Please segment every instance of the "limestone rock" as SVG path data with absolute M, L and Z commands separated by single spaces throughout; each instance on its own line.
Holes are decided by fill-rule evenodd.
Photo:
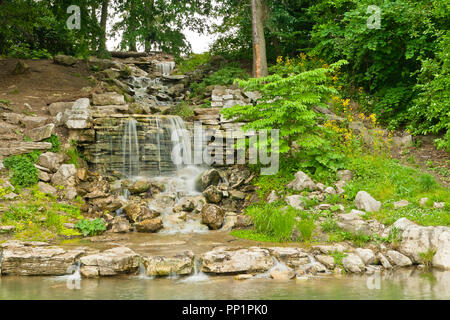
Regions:
M 386 255 L 390 262 L 395 266 L 404 267 L 412 265 L 412 261 L 409 258 L 402 254 L 397 251 L 393 250 L 390 250 L 386 252 Z
M 39 182 L 38 185 L 38 187 L 39 191 L 45 194 L 49 194 L 55 196 L 57 193 L 57 189 L 48 184 L 43 182 Z
M 364 191 L 359 191 L 356 196 L 355 199 L 354 203 L 357 208 L 369 212 L 377 212 L 380 210 L 381 206 L 381 202 L 380 202 L 376 200 L 368 193 Z
M 382 266 L 386 269 L 392 269 L 392 266 L 388 259 L 380 252 L 377 254 L 377 258 L 380 262 Z
M 54 131 L 55 126 L 53 123 L 44 126 L 32 129 L 31 130 L 27 132 L 27 134 L 32 140 L 36 142 L 41 141 L 50 137 Z
M 49 111 L 52 116 L 56 116 L 57 114 L 61 112 L 63 113 L 67 110 L 71 110 L 72 106 L 73 106 L 74 102 L 57 102 L 50 104 L 48 108 Z
M 352 180 L 353 176 L 353 172 L 349 170 L 339 170 L 337 173 L 338 179 L 344 181 L 348 181 Z
M 112 227 L 111 228 L 111 232 L 116 233 L 125 233 L 129 231 L 130 225 L 130 224 L 127 219 L 123 218 L 124 217 L 117 216 L 116 218 L 115 216 L 111 223 Z
M 308 175 L 301 171 L 298 171 L 295 175 L 295 179 L 286 186 L 296 191 L 302 191 L 306 189 L 314 190 L 316 189 L 316 185 Z
M 256 247 L 252 247 L 244 249 L 226 248 L 220 248 L 207 252 L 202 255 L 202 271 L 206 272 L 222 274 L 223 273 L 241 273 L 264 272 L 269 270 L 274 264 L 274 262 L 268 250 Z
M 223 196 L 221 191 L 215 186 L 213 185 L 211 185 L 205 189 L 202 194 L 205 198 L 208 203 L 220 203 L 220 200 L 221 202 Z
M 279 196 L 277 194 L 275 190 L 272 190 L 268 197 L 267 198 L 266 202 L 268 203 L 272 203 L 279 200 Z
M 217 186 L 221 179 L 219 172 L 215 169 L 211 169 L 206 171 L 201 175 L 200 182 L 200 190 L 204 190 L 208 187 L 212 185 Z
M 148 180 L 144 180 L 140 179 L 142 180 L 138 180 L 128 187 L 128 191 L 129 190 L 131 194 L 138 194 L 146 192 L 149 190 L 150 190 L 151 186 L 150 182 Z
M 43 167 L 48 169 L 52 172 L 57 172 L 59 168 L 61 163 L 63 162 L 63 158 L 59 154 L 51 152 L 45 152 L 38 157 L 37 164 Z
M 93 104 L 96 105 L 100 106 L 109 105 L 122 105 L 126 104 L 125 100 L 123 95 L 113 92 L 106 92 L 108 93 L 98 94 L 93 94 Z
M 355 254 L 359 256 L 365 265 L 375 264 L 376 262 L 376 258 L 374 252 L 370 249 L 357 248 L 355 251 Z
M 72 164 L 62 164 L 57 171 L 52 177 L 51 181 L 54 186 L 74 186 L 75 184 L 76 167 Z
M 142 232 L 151 233 L 156 232 L 161 229 L 163 228 L 163 223 L 161 218 L 157 216 L 157 218 L 150 219 L 146 219 L 142 221 L 135 224 L 136 229 L 138 232 Z
M 333 269 L 335 264 L 334 257 L 326 255 L 316 255 L 315 258 L 318 261 L 327 267 L 327 268 L 332 270 Z
M 359 256 L 355 254 L 349 253 L 347 256 L 342 259 L 342 262 L 344 267 L 346 271 L 354 273 L 360 273 L 364 271 L 365 270 L 365 266 L 363 261 L 362 260 Z
M 401 201 L 394 202 L 394 208 L 397 209 L 405 207 L 409 205 L 410 204 L 409 201 L 405 200 L 399 200 Z
M 285 199 L 288 205 L 289 205 L 295 209 L 299 210 L 303 210 L 304 208 L 304 204 L 303 197 L 299 195 L 292 195 L 285 198 Z
M 185 251 L 185 252 L 171 256 L 143 256 L 142 261 L 145 268 L 148 276 L 167 276 L 175 274 L 182 275 L 192 274 L 194 267 L 194 255 L 192 251 Z
M 71 267 L 78 257 L 84 253 L 84 250 L 78 249 L 65 251 L 64 248 L 49 246 L 45 243 L 29 243 L 17 241 L 9 241 L 1 245 L 3 249 L 1 264 L 1 274 L 6 275 L 37 276 L 51 275 L 54 276 L 67 274 L 69 267 Z
M 111 276 L 121 274 L 128 274 L 136 272 L 139 267 L 139 255 L 130 249 L 125 247 L 115 247 L 117 248 L 110 249 L 97 254 L 85 256 L 80 258 L 81 266 L 80 271 L 83 276 L 86 277 Z
M 296 275 L 295 271 L 289 268 L 284 270 L 277 269 L 271 270 L 270 273 L 271 278 L 275 280 L 284 280 L 282 281 L 293 279 Z
M 47 117 L 35 116 L 26 116 L 22 118 L 21 118 L 20 122 L 28 129 L 32 129 L 43 126 L 47 121 L 48 120 Z
M 202 214 L 202 223 L 206 225 L 211 229 L 215 230 L 219 229 L 222 225 L 224 221 L 224 213 L 223 209 L 216 205 L 212 204 L 207 204 L 205 205 L 204 205 L 201 212 Z

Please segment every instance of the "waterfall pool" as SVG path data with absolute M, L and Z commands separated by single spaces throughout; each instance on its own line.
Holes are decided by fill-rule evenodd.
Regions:
M 421 271 L 408 269 L 384 273 L 378 277 L 349 275 L 343 276 L 326 276 L 309 279 L 301 279 L 285 281 L 278 281 L 271 279 L 264 279 L 236 280 L 231 276 L 212 276 L 194 281 L 184 281 L 188 277 L 172 278 L 145 278 L 133 276 L 125 276 L 117 278 L 86 279 L 78 280 L 74 277 L 0 277 L 0 300 L 11 299 L 41 299 L 45 300 L 62 299 L 110 299 L 131 300 L 185 299 L 189 300 L 216 299 L 294 299 L 298 300 L 331 299 L 410 299 L 450 299 L 450 271 L 444 271 L 434 270 L 428 273 Z

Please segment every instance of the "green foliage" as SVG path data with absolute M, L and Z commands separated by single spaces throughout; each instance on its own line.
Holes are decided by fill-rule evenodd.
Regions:
M 191 84 L 191 88 L 194 95 L 200 95 L 204 91 L 207 86 L 216 85 L 228 85 L 232 84 L 235 79 L 248 79 L 249 75 L 236 64 L 228 64 L 212 74 L 206 77 L 199 83 L 195 83 Z
M 29 154 L 12 156 L 4 159 L 3 162 L 5 167 L 13 172 L 13 174 L 10 181 L 14 186 L 27 187 L 31 186 L 35 184 L 39 181 L 38 174 L 38 169 L 34 165 L 39 155 L 39 153 L 34 152 Z
M 254 222 L 255 232 L 275 238 L 279 241 L 287 241 L 290 239 L 295 222 L 296 210 L 291 207 L 283 209 L 281 203 L 274 203 L 270 204 L 258 204 L 250 206 L 246 210 L 246 214 L 252 217 Z
M 258 104 L 249 106 L 236 106 L 222 110 L 222 114 L 228 119 L 236 117 L 238 121 L 250 122 L 243 127 L 244 130 L 270 130 L 275 129 L 279 130 L 279 142 L 274 141 L 269 137 L 267 143 L 259 142 L 256 148 L 265 148 L 269 146 L 281 154 L 287 154 L 295 156 L 304 161 L 303 166 L 316 168 L 322 166 L 335 170 L 339 168 L 342 155 L 334 151 L 332 140 L 333 133 L 328 129 L 318 125 L 318 115 L 313 109 L 314 105 L 327 108 L 326 102 L 332 95 L 336 95 L 337 91 L 328 84 L 330 73 L 335 72 L 346 61 L 341 61 L 328 68 L 320 68 L 306 71 L 302 71 L 301 62 L 278 67 L 275 74 L 262 78 L 254 78 L 247 81 L 238 81 L 239 85 L 246 90 L 253 91 L 257 90 L 262 94 L 262 98 Z M 294 150 L 300 148 L 300 153 Z
M 208 63 L 212 55 L 208 52 L 204 52 L 206 53 L 198 54 L 193 54 L 187 59 L 178 59 L 178 63 L 177 68 L 179 74 L 185 74 L 193 71 L 198 67 L 200 66 Z
M 53 134 L 50 137 L 44 140 L 45 142 L 49 142 L 52 144 L 52 148 L 48 151 L 52 152 L 57 153 L 60 151 L 60 146 L 61 144 L 57 135 Z
M 340 267 L 341 269 L 345 271 L 342 260 L 347 256 L 347 254 L 337 251 L 335 251 L 330 254 L 334 259 L 334 263 L 335 265 Z
M 419 255 L 420 260 L 422 264 L 424 264 L 427 269 L 429 269 L 432 265 L 432 261 L 435 255 L 436 251 L 437 250 L 431 249 L 429 249 L 425 252 L 420 252 Z
M 80 230 L 84 237 L 85 236 L 94 236 L 102 233 L 106 230 L 106 226 L 101 219 L 98 218 L 93 220 L 88 220 L 84 219 L 77 222 L 76 227 L 79 231 Z
M 314 219 L 310 218 L 302 218 L 301 220 L 297 222 L 296 227 L 299 232 L 300 232 L 301 238 L 304 241 L 309 241 L 312 239 L 313 233 L 316 227 Z
M 194 116 L 194 112 L 188 101 L 183 101 L 171 107 L 169 111 L 171 115 L 177 115 L 183 118 L 184 119 L 188 119 L 193 117 Z
M 340 229 L 335 220 L 334 220 L 330 217 L 329 216 L 320 226 L 322 231 L 324 232 L 328 232 L 330 233 L 338 231 Z
M 65 152 L 69 159 L 67 163 L 75 165 L 76 169 L 80 167 L 80 162 L 82 158 L 82 156 L 79 151 L 76 145 L 72 145 L 71 147 L 66 150 L 66 152 Z

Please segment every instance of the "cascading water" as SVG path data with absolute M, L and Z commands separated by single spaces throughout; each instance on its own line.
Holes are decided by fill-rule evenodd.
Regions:
M 123 174 L 128 177 L 138 176 L 140 172 L 139 146 L 137 128 L 137 123 L 136 119 L 129 119 L 125 124 L 124 129 L 124 133 L 122 139 L 123 165 Z
M 175 62 L 159 62 L 156 66 L 157 71 L 163 74 L 164 75 L 170 75 L 173 70 L 175 67 Z

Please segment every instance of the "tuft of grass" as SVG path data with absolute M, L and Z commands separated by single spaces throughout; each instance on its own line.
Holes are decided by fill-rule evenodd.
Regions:
M 419 253 L 419 257 L 421 262 L 425 265 L 425 268 L 430 269 L 432 265 L 432 261 L 435 255 L 436 251 L 437 250 L 431 249 L 430 249 L 425 252 L 423 252 Z

